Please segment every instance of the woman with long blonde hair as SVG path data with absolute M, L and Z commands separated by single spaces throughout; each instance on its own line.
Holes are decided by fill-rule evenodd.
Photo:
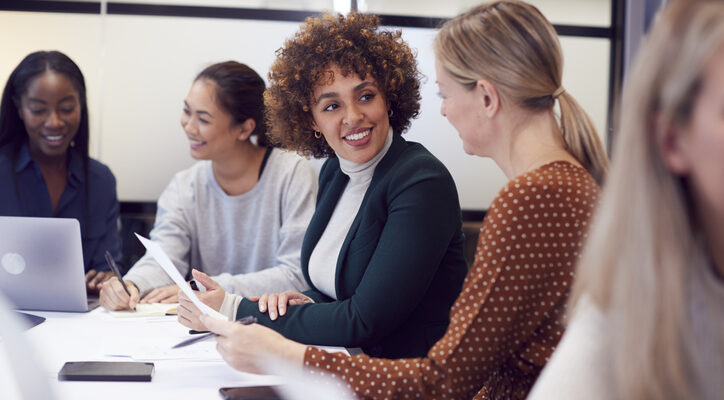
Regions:
M 565 336 L 533 393 L 533 398 L 720 399 L 724 390 L 724 186 L 724 1 L 674 1 L 663 11 L 641 51 L 625 90 L 613 166 L 589 242 L 581 260 L 572 298 L 572 319 Z
M 603 179 L 608 167 L 602 145 L 587 115 L 562 87 L 562 56 L 555 29 L 535 7 L 519 1 L 496 1 L 475 8 L 445 23 L 435 41 L 436 77 L 442 99 L 441 112 L 456 129 L 468 154 L 492 158 L 510 179 L 491 204 L 480 232 L 475 261 L 450 312 L 450 324 L 442 338 L 421 358 L 386 359 L 328 353 L 314 347 L 292 342 L 257 324 L 248 326 L 203 318 L 207 328 L 219 334 L 217 349 L 233 368 L 255 372 L 259 355 L 270 352 L 309 370 L 341 378 L 359 397 L 381 399 L 406 398 L 454 399 L 487 398 L 525 398 L 563 333 L 562 321 L 576 260 L 587 234 L 588 221 L 597 202 L 599 187 L 595 179 Z M 271 74 L 282 82 L 294 82 L 294 76 Z M 553 107 L 560 102 L 560 125 Z M 389 311 L 380 306 L 375 312 L 385 316 Z M 272 89 L 280 83 L 272 81 Z M 379 292 L 380 297 L 391 293 Z

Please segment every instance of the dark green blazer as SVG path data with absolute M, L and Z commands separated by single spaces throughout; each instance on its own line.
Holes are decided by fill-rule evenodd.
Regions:
M 311 282 L 308 271 L 310 256 L 324 230 L 349 179 L 340 169 L 338 159 L 332 158 L 326 161 L 320 172 L 317 206 L 304 238 L 301 253 L 301 267 L 311 289 L 305 292 L 315 303 L 289 307 L 286 315 L 272 322 L 266 313 L 259 313 L 257 304 L 244 299 L 238 308 L 237 317 L 254 314 L 261 324 L 274 329 L 290 339 L 307 344 L 352 347 L 361 347 L 366 354 L 379 357 L 395 358 L 424 356 L 432 345 L 443 335 L 449 322 L 449 310 L 460 291 L 467 268 L 464 258 L 460 207 L 454 181 L 444 165 L 420 144 L 406 141 L 396 133 L 390 148 L 376 168 L 359 210 L 342 245 L 336 267 L 336 301 L 318 291 Z

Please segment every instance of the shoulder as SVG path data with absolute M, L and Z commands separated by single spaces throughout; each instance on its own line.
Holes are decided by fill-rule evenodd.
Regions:
M 90 184 L 94 186 L 99 184 L 105 186 L 111 185 L 111 186 L 115 187 L 116 181 L 114 175 L 108 166 L 104 164 L 97 160 L 90 158 L 88 165 L 88 175 L 91 180 Z
M 183 187 L 192 186 L 198 182 L 206 181 L 212 177 L 210 161 L 206 160 L 202 160 L 194 163 L 189 167 L 175 173 L 171 180 L 170 186 L 171 185 Z
M 205 160 L 196 162 L 189 167 L 175 173 L 161 194 L 158 201 L 159 205 L 175 204 L 171 202 L 192 203 L 192 199 L 194 199 L 197 191 L 209 187 L 208 183 L 210 179 L 214 178 L 211 170 L 210 161 Z
M 456 191 L 454 181 L 451 175 L 442 162 L 426 149 L 423 145 L 413 142 L 404 141 L 396 148 L 390 148 L 395 152 L 390 154 L 390 159 L 384 160 L 378 168 L 383 169 L 382 173 L 389 179 L 390 187 L 402 189 L 421 182 L 429 182 L 435 185 Z
M 555 162 L 521 175 L 508 182 L 499 192 L 491 204 L 489 211 L 493 217 L 502 217 L 506 215 L 531 215 L 537 218 L 543 216 L 547 217 L 560 218 L 575 216 L 571 213 L 572 209 L 580 210 L 588 220 L 600 194 L 600 189 L 590 174 L 582 168 L 566 162 Z
M 419 168 L 432 169 L 447 172 L 447 170 L 443 163 L 438 159 L 426 148 L 421 144 L 416 142 L 404 141 L 400 152 L 396 156 L 395 165 L 396 169 L 414 169 Z
M 320 170 L 319 175 L 320 185 L 332 179 L 336 174 L 341 173 L 341 170 L 339 164 L 339 159 L 335 157 L 329 157 L 323 164 Z
M 274 175 L 279 175 L 283 178 L 295 176 L 297 178 L 311 178 L 312 180 L 316 180 L 316 175 L 310 162 L 301 156 L 294 152 L 277 148 L 273 148 L 265 167 L 265 172 L 267 169 L 274 171 Z
M 11 149 L 9 145 L 4 146 L 0 147 L 0 171 L 9 170 L 11 166 L 12 160 L 12 153 Z

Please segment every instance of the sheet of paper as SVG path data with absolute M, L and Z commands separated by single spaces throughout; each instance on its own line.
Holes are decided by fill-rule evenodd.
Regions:
M 136 307 L 135 311 L 131 310 L 113 311 L 109 311 L 110 315 L 117 318 L 149 317 L 158 316 L 164 316 L 169 310 L 175 310 L 179 303 L 169 303 L 165 304 L 161 303 L 153 303 L 149 304 L 139 303 Z
M 144 340 L 128 337 L 130 338 L 115 338 L 112 340 L 105 340 L 103 343 L 103 353 L 108 356 L 121 356 L 130 357 L 137 361 L 160 360 L 175 360 L 222 361 L 221 357 L 216 350 L 216 344 L 215 340 L 210 340 L 198 343 L 198 346 L 188 346 L 184 348 L 175 349 L 171 349 L 168 337 L 144 337 Z
M 203 314 L 222 320 L 229 320 L 225 316 L 214 310 L 202 302 L 198 298 L 180 274 L 168 256 L 158 244 L 136 233 L 135 234 L 147 250 L 151 255 L 160 265 L 169 276 L 181 289 L 185 294 Z

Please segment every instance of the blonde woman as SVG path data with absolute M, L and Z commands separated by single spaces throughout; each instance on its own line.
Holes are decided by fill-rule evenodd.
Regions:
M 516 1 L 499 1 L 479 6 L 445 23 L 435 41 L 437 81 L 443 98 L 441 112 L 461 135 L 466 153 L 494 159 L 510 179 L 491 205 L 481 230 L 475 262 L 467 275 L 463 287 L 450 312 L 450 327 L 424 357 L 394 360 L 334 354 L 287 340 L 261 325 L 246 326 L 204 318 L 207 327 L 220 335 L 217 347 L 226 361 L 235 368 L 254 372 L 259 354 L 271 352 L 315 373 L 338 376 L 360 397 L 381 399 L 404 398 L 466 399 L 475 398 L 524 398 L 562 335 L 562 320 L 575 264 L 600 190 L 594 178 L 603 179 L 607 166 L 603 148 L 587 115 L 561 86 L 562 60 L 560 46 L 553 27 L 535 7 Z M 553 109 L 558 101 L 562 113 L 560 126 Z
M 576 305 L 567 333 L 533 393 L 533 398 L 710 399 L 720 399 L 724 390 L 724 202 L 724 28 L 724 1 L 676 1 L 668 6 L 658 20 L 642 50 L 623 97 L 621 123 L 615 150 L 616 157 L 588 247 L 582 257 L 572 300 Z

